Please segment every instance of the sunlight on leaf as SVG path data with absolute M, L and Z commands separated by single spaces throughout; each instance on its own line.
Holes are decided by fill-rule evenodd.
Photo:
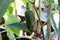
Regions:
M 15 38 L 14 34 L 10 29 L 10 28 L 6 26 L 7 33 L 7 37 L 8 36 L 10 40 L 17 40 L 12 38 Z
M 24 4 L 28 4 L 26 3 L 30 0 L 22 0 Z

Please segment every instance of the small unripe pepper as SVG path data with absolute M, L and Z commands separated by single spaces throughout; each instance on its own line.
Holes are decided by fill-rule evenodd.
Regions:
M 28 5 L 28 2 L 26 5 L 27 7 L 25 12 L 26 24 L 26 25 L 28 29 L 31 33 L 33 32 L 34 24 L 34 20 L 35 20 L 34 16 L 34 12 L 31 10 L 30 9 Z

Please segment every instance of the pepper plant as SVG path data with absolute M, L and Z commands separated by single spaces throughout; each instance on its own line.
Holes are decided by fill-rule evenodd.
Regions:
M 7 15 L 7 19 L 5 19 L 5 24 L 4 24 L 7 31 L 7 35 L 9 38 L 9 40 L 16 40 L 17 38 L 21 38 L 20 35 L 20 30 L 22 30 L 26 32 L 28 34 L 30 35 L 27 35 L 27 37 L 25 33 L 25 36 L 23 34 L 22 38 L 28 38 L 32 40 L 40 40 L 40 36 L 41 32 L 40 34 L 42 26 L 41 23 L 41 10 L 42 12 L 41 7 L 41 3 L 40 5 L 41 1 L 42 0 L 39 0 L 39 7 L 38 5 L 39 9 L 39 13 L 37 10 L 35 6 L 35 0 L 31 1 L 33 0 L 22 0 L 23 2 L 26 6 L 25 16 L 26 18 L 26 23 L 19 22 L 22 20 L 20 20 L 13 15 L 13 11 L 15 7 L 15 10 L 17 5 L 16 4 L 16 0 L 0 0 L 0 21 L 2 19 L 3 15 Z M 47 16 L 47 26 L 48 24 L 47 31 L 48 29 L 47 33 L 47 37 L 46 40 L 50 40 L 50 38 L 51 32 L 50 34 L 51 28 L 51 24 L 56 34 L 60 37 L 60 30 L 59 32 L 60 28 L 60 0 L 58 0 L 58 7 L 56 9 L 55 5 L 54 0 L 45 0 L 45 6 L 48 5 L 50 7 L 48 9 L 50 10 L 46 13 L 48 13 Z M 51 11 L 51 6 L 52 6 L 57 10 L 59 11 L 59 20 L 58 27 L 57 29 L 57 25 L 54 20 L 53 15 Z M 38 21 L 37 32 L 36 33 L 33 31 L 36 31 L 32 29 L 34 29 L 35 19 L 36 21 L 35 17 L 34 12 L 32 11 L 35 11 L 38 17 Z M 39 36 L 34 36 L 37 34 Z M 15 37 L 16 34 L 18 37 Z M 34 10 L 32 8 L 33 5 Z M 30 34 L 34 33 L 33 35 Z M 11 5 L 12 3 L 13 5 L 14 6 Z M 15 34 L 15 35 L 14 36 L 14 34 Z

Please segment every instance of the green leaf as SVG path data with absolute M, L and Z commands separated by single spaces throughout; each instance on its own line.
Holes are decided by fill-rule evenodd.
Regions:
M 7 9 L 10 15 L 11 13 L 12 15 L 13 9 L 13 7 L 9 6 L 8 5 L 8 9 Z
M 54 30 L 57 31 L 57 28 L 55 27 L 57 27 L 53 17 L 53 15 L 54 14 L 50 13 L 49 16 L 51 24 Z
M 8 15 L 8 19 L 5 20 L 5 25 L 12 24 L 13 23 L 17 23 L 18 22 L 19 24 L 20 20 L 13 15 Z
M 53 7 L 55 7 L 55 3 L 54 0 L 44 0 L 44 4 L 47 6 L 49 4 Z
M 32 7 L 32 5 L 31 0 L 22 0 L 25 5 L 27 4 L 27 1 L 29 5 L 28 5 L 31 9 Z
M 9 40 L 17 40 L 13 38 L 15 38 L 14 34 L 10 29 L 10 28 L 5 25 L 7 31 L 7 35 L 9 38 Z
M 6 26 L 12 27 L 16 29 L 27 31 L 28 31 L 27 26 L 26 28 L 26 24 L 22 23 L 12 23 L 14 24 L 10 24 Z
M 10 3 L 14 2 L 14 0 L 0 0 L 0 19 L 1 21 L 2 17 L 6 11 Z
M 13 23 L 17 23 L 21 21 L 19 20 L 13 15 L 8 15 L 8 19 L 5 20 L 5 26 L 7 30 L 7 27 L 10 29 L 8 30 L 10 30 L 18 36 L 19 36 L 20 32 L 20 30 L 12 28 L 12 27 L 7 26 L 8 25 Z
M 60 37 L 60 13 L 59 15 L 59 22 L 58 26 L 59 24 L 58 28 L 59 26 L 58 30 L 59 35 Z
M 15 33 L 19 38 L 20 36 L 20 30 L 13 27 L 10 27 L 8 26 L 13 33 Z
M 60 14 L 56 14 L 58 13 L 54 14 L 49 14 L 49 18 L 53 29 L 55 30 L 55 35 L 56 33 L 59 37 L 60 35 Z M 59 17 L 57 19 L 59 20 L 54 19 L 54 16 Z
M 26 3 L 30 0 L 22 0 L 24 4 L 28 4 Z
M 60 7 L 60 0 L 58 0 L 58 4 Z
M 60 6 L 57 7 L 57 10 L 60 12 Z M 60 14 L 60 13 L 59 14 Z
M 54 4 L 54 0 L 45 0 L 49 2 L 48 3 L 52 4 L 53 2 Z
M 13 32 L 14 31 L 14 32 L 18 37 L 20 35 L 17 35 L 17 34 L 14 30 L 18 30 L 18 34 L 20 33 L 19 30 L 21 30 L 28 31 L 29 32 L 26 26 L 24 23 L 20 23 L 20 19 L 19 21 L 14 15 L 9 15 L 7 20 L 5 20 L 5 26 L 6 24 L 8 28 L 9 26 L 10 30 L 11 28 Z

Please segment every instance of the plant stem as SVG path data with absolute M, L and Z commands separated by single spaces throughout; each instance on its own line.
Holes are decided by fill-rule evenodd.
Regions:
M 50 40 L 51 28 L 51 24 L 49 18 L 47 20 L 47 33 L 46 40 Z M 48 12 L 47 16 L 48 15 L 50 14 L 50 10 L 51 6 L 52 5 L 48 4 L 48 9 L 47 14 Z
M 36 12 L 35 17 L 37 13 L 37 15 L 39 20 L 39 21 L 38 25 L 39 23 L 38 28 L 37 27 L 36 25 L 34 29 L 36 30 L 36 28 L 37 28 L 37 34 L 38 32 L 37 36 L 38 34 L 37 40 L 40 40 L 39 34 L 42 34 L 40 32 L 41 28 L 41 24 L 40 17 L 35 7 L 35 0 L 33 0 L 33 4 L 34 2 L 33 7 L 34 11 Z M 37 25 L 37 20 L 35 20 L 35 21 Z M 40 11 L 39 12 L 40 14 Z
M 41 19 L 41 0 L 39 0 L 39 6 L 38 4 L 39 8 L 39 16 Z
M 34 14 L 35 18 L 34 27 L 33 31 L 36 32 L 37 32 L 37 21 L 36 16 L 36 12 L 34 8 L 35 4 L 35 0 L 33 0 L 34 5 L 32 7 Z
M 51 28 L 50 21 L 48 19 L 47 26 L 47 35 L 46 40 L 50 40 L 50 38 Z
M 16 4 L 16 0 L 14 0 L 14 3 L 15 13 L 16 19 L 17 17 L 17 11 Z
M 39 16 L 41 22 L 41 13 L 42 12 L 41 9 L 41 0 L 39 0 L 39 5 L 38 3 L 39 9 Z M 42 23 L 40 22 L 41 27 L 41 31 L 43 35 L 43 40 L 45 40 L 44 37 L 43 27 Z

